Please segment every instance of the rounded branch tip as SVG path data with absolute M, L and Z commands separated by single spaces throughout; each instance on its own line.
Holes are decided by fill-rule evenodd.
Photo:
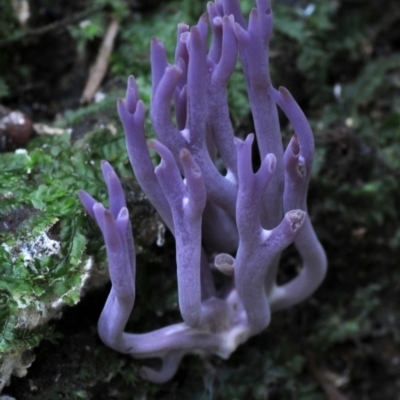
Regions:
M 144 123 L 145 111 L 145 106 L 143 100 L 139 99 L 136 106 L 136 110 L 135 113 L 137 117 L 142 118 Z
M 282 86 L 279 87 L 279 92 L 282 97 L 283 100 L 291 100 L 293 98 L 289 90 Z
M 147 143 L 148 147 L 156 151 L 156 149 L 158 141 L 155 139 L 151 139 L 147 140 Z
M 117 217 L 118 220 L 128 220 L 129 218 L 129 212 L 127 208 L 126 207 L 122 207 Z
M 167 74 L 167 73 L 172 75 L 172 74 L 176 76 L 176 77 L 180 77 L 183 72 L 177 65 L 168 65 L 165 71 L 165 74 Z
M 236 146 L 240 146 L 241 145 L 244 143 L 242 139 L 235 137 L 234 139 L 234 143 Z
M 137 89 L 136 81 L 133 75 L 130 75 L 128 78 L 128 87 L 130 88 Z
M 160 164 L 156 167 L 155 171 L 159 170 L 161 168 L 166 168 L 168 164 L 169 165 L 174 165 L 175 161 L 174 157 L 168 147 L 167 147 L 160 142 L 154 139 L 150 139 L 148 142 L 149 147 L 156 151 L 160 156 L 161 160 Z
M 203 38 L 202 36 L 200 27 L 196 25 L 195 25 L 191 27 L 189 37 L 187 43 L 189 53 L 191 48 L 196 51 L 198 51 L 204 47 L 205 49 L 205 43 L 203 43 Z
M 207 7 L 208 15 L 211 20 L 216 16 L 220 16 L 217 8 L 215 3 L 214 3 L 210 1 L 207 3 Z
M 212 21 L 213 25 L 216 26 L 220 27 L 222 24 L 222 18 L 219 16 L 215 17 L 214 17 Z
M 118 98 L 117 101 L 117 108 L 124 107 L 125 107 L 125 100 L 122 98 Z
M 154 151 L 154 147 L 156 144 L 157 140 L 155 139 L 150 139 L 147 141 L 147 145 L 153 149 Z
M 272 153 L 270 153 L 265 156 L 265 160 L 268 164 L 270 173 L 271 172 L 274 172 L 276 167 L 276 158 L 274 154 Z
M 189 31 L 185 31 L 180 34 L 179 39 L 182 43 L 187 43 L 190 35 L 190 32 Z
M 194 160 L 192 155 L 188 149 L 184 148 L 181 148 L 179 156 L 184 168 L 189 170 L 189 168 L 196 178 L 202 176 L 201 171 L 197 164 Z
M 108 182 L 114 181 L 115 183 L 115 181 L 119 182 L 119 179 L 116 173 L 111 167 L 110 165 L 111 170 L 108 170 L 107 173 L 107 178 Z
M 208 21 L 208 15 L 205 11 L 205 13 L 203 13 L 199 19 L 199 21 L 201 21 L 207 23 Z
M 112 168 L 110 164 L 107 160 L 101 160 L 101 168 L 105 168 L 109 170 L 111 169 L 112 171 Z
M 295 232 L 299 230 L 303 224 L 307 213 L 299 209 L 296 210 L 292 210 L 288 212 L 285 214 L 285 218 L 290 224 L 290 226 L 293 232 Z
M 245 141 L 245 143 L 251 146 L 253 143 L 254 139 L 254 135 L 253 133 L 249 133 L 246 138 Z
M 93 210 L 96 214 L 98 213 L 102 213 L 106 211 L 106 208 L 103 206 L 104 205 L 98 202 L 96 202 L 96 204 L 95 202 L 93 206 Z
M 177 24 L 177 28 L 181 35 L 183 32 L 187 32 L 189 29 L 189 25 L 185 23 L 182 22 Z
M 294 134 L 291 139 L 289 143 L 289 145 L 293 155 L 297 158 L 300 154 L 300 149 L 301 151 L 300 145 L 297 134 Z
M 110 174 L 110 173 L 114 173 L 114 175 L 116 175 L 114 170 L 109 162 L 105 160 L 102 160 L 101 163 L 101 167 L 104 178 L 107 182 L 111 175 Z
M 214 261 L 214 265 L 218 270 L 224 274 L 229 276 L 233 276 L 234 275 L 235 263 L 235 259 L 231 255 L 224 253 L 220 253 L 215 257 Z
M 154 45 L 160 46 L 158 47 L 164 48 L 164 45 L 160 38 L 154 36 L 154 37 L 151 38 L 151 43 L 152 47 Z
M 298 160 L 297 170 L 299 175 L 303 178 L 305 178 L 307 175 L 307 170 L 306 163 L 304 157 L 300 156 Z
M 155 139 L 149 139 L 148 142 L 147 141 L 149 147 L 154 150 L 158 153 L 162 152 L 165 147 L 162 143 Z
M 238 40 L 243 42 L 250 37 L 248 33 L 238 22 L 234 22 L 233 26 L 235 34 Z
M 78 196 L 83 206 L 92 218 L 94 218 L 94 214 L 93 207 L 97 202 L 97 200 L 95 199 L 88 193 L 84 190 L 79 190 L 78 192 Z
M 250 19 L 258 19 L 259 15 L 258 10 L 257 8 L 253 7 L 250 13 Z

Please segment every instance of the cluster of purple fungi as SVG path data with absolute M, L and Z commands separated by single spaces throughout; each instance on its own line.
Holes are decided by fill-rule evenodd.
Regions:
M 162 361 L 159 368 L 141 367 L 142 378 L 155 382 L 165 382 L 174 376 L 184 355 L 195 354 L 205 356 L 214 354 L 226 359 L 239 345 L 268 327 L 272 312 L 293 306 L 312 294 L 324 278 L 327 266 L 325 254 L 316 236 L 307 213 L 306 201 L 314 150 L 313 134 L 305 116 L 287 89 L 273 87 L 270 81 L 268 51 L 273 22 L 270 0 L 257 0 L 257 7 L 252 10 L 247 24 L 241 13 L 238 0 L 217 0 L 208 3 L 207 10 L 195 26 L 178 25 L 174 64 L 169 64 L 162 42 L 154 37 L 151 44 L 152 85 L 151 120 L 157 139 L 147 142 L 144 128 L 145 108 L 139 97 L 135 79 L 130 76 L 125 99 L 118 102 L 119 114 L 124 128 L 129 158 L 136 177 L 144 192 L 175 238 L 179 308 L 183 321 L 148 333 L 138 334 L 123 332 L 135 302 L 135 251 L 129 215 L 120 181 L 110 165 L 103 161 L 102 168 L 109 195 L 109 210 L 82 190 L 79 195 L 85 208 L 101 229 L 105 241 L 112 287 L 98 324 L 99 335 L 107 346 L 136 358 L 157 358 Z M 252 158 L 254 135 L 250 134 L 243 140 L 235 137 L 229 113 L 227 98 L 228 81 L 235 70 L 239 58 L 242 67 L 253 117 L 258 150 L 262 164 L 254 173 Z M 279 286 L 276 281 L 281 252 L 293 242 L 302 260 L 302 267 L 293 279 Z M 282 143 L 277 110 L 279 105 L 295 132 L 285 150 Z M 155 169 L 147 146 L 159 153 L 161 162 Z M 217 289 L 214 280 L 219 272 L 226 276 L 222 287 Z M 212 36 L 208 47 L 210 29 Z

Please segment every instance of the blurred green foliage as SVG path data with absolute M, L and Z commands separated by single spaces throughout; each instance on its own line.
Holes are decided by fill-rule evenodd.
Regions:
M 2 1 L 0 4 L 1 25 L 0 34 L 0 40 L 4 39 L 10 36 L 17 25 L 17 19 L 15 15 L 14 11 L 12 7 L 11 1 Z

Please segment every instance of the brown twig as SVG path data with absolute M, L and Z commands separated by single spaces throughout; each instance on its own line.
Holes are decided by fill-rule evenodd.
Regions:
M 328 400 L 348 400 L 348 398 L 341 393 L 327 377 L 325 373 L 317 367 L 312 357 L 308 355 L 308 366 L 309 370 L 313 376 L 317 381 L 327 396 Z
M 95 62 L 90 69 L 89 77 L 82 95 L 81 100 L 82 103 L 86 103 L 90 102 L 93 98 L 101 83 L 107 71 L 108 66 L 109 62 L 109 58 L 112 52 L 117 34 L 119 30 L 119 22 L 116 20 L 112 20 L 108 27 L 106 34 L 103 40 L 98 53 L 97 58 Z
M 86 18 L 91 15 L 100 11 L 105 7 L 102 6 L 98 6 L 75 14 L 62 20 L 57 21 L 49 24 L 45 26 L 33 29 L 29 29 L 24 31 L 20 31 L 15 34 L 11 37 L 7 39 L 0 41 L 0 47 L 28 38 L 40 36 L 45 34 L 59 30 L 64 29 L 69 25 L 80 21 Z

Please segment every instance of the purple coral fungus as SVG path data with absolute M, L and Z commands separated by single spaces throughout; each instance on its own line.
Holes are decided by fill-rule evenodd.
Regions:
M 144 378 L 154 382 L 164 382 L 173 377 L 184 354 L 216 354 L 225 359 L 244 341 L 265 329 L 270 324 L 271 312 L 289 307 L 309 297 L 320 284 L 326 273 L 326 257 L 308 218 L 306 200 L 314 150 L 313 134 L 305 116 L 289 92 L 285 88 L 274 89 L 270 80 L 268 62 L 268 46 L 272 30 L 273 16 L 269 0 L 257 0 L 257 7 L 252 10 L 247 25 L 241 13 L 238 0 L 217 0 L 208 3 L 208 14 L 203 15 L 195 26 L 179 25 L 174 65 L 169 64 L 162 43 L 154 38 L 151 44 L 152 79 L 151 119 L 157 139 L 148 143 L 161 157 L 161 163 L 154 169 L 147 146 L 144 127 L 145 110 L 134 77 L 129 77 L 126 98 L 118 102 L 118 109 L 124 129 L 129 157 L 136 177 L 143 190 L 175 237 L 179 307 L 183 322 L 143 334 L 124 333 L 124 329 L 135 302 L 135 253 L 128 211 L 119 179 L 109 164 L 103 161 L 102 167 L 110 198 L 110 210 L 105 208 L 84 191 L 79 192 L 83 205 L 102 231 L 106 245 L 112 288 L 98 323 L 99 334 L 104 343 L 117 351 L 139 358 L 161 358 L 161 368 L 142 367 L 141 372 Z M 227 85 L 240 55 L 255 126 L 258 147 L 262 162 L 257 172 L 253 172 L 251 153 L 254 135 L 250 133 L 244 141 L 235 137 L 230 119 L 227 98 Z M 278 286 L 276 281 L 281 251 L 294 242 L 303 260 L 303 267 L 296 277 L 284 285 Z M 294 128 L 295 133 L 285 151 L 282 144 L 276 105 L 281 108 Z M 227 275 L 225 286 L 217 292 L 213 278 L 213 268 Z M 207 51 L 208 24 L 212 32 L 211 46 Z M 171 103 L 174 103 L 174 119 L 171 113 Z M 225 172 L 220 171 L 221 160 Z

